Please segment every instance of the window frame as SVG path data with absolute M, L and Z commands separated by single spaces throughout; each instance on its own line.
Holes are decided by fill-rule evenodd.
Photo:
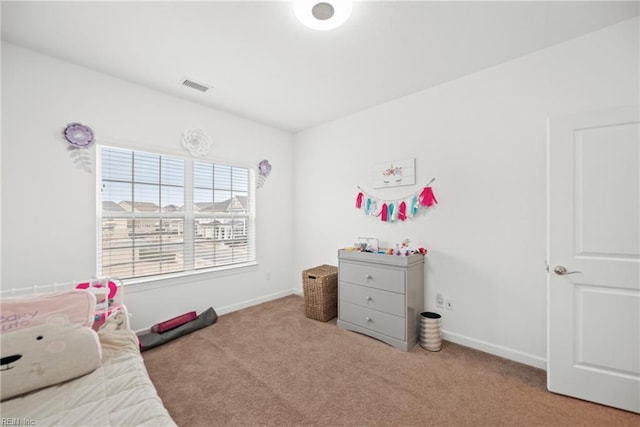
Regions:
M 164 273 L 137 276 L 120 279 L 126 284 L 140 283 L 219 272 L 232 272 L 257 265 L 256 248 L 256 206 L 255 202 L 256 190 L 255 179 L 256 173 L 255 166 L 243 162 L 204 158 L 195 158 L 173 153 L 162 152 L 156 149 L 123 147 L 112 143 L 106 144 L 96 144 L 96 268 L 98 277 L 103 277 L 105 272 L 102 265 L 103 249 L 103 219 L 112 218 L 124 218 L 128 220 L 150 218 L 170 219 L 174 218 L 183 220 L 183 240 L 184 262 L 182 270 Z M 203 218 L 235 218 L 239 215 L 220 213 L 202 214 L 194 210 L 194 193 L 196 186 L 194 180 L 194 164 L 197 162 L 229 167 L 246 169 L 248 174 L 247 193 L 247 212 L 238 216 L 246 219 L 247 235 L 247 260 L 214 266 L 195 268 L 195 247 L 197 240 L 195 233 L 196 221 Z M 102 158 L 104 149 L 123 150 L 136 153 L 148 154 L 182 160 L 184 164 L 184 203 L 182 212 L 118 212 L 110 213 L 104 210 L 102 193 L 103 185 L 103 169 Z M 132 184 L 136 182 L 134 176 Z

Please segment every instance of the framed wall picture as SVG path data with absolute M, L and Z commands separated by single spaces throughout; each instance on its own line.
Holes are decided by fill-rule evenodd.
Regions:
M 398 160 L 375 164 L 372 170 L 372 174 L 373 188 L 379 188 L 403 186 L 415 184 L 415 158 Z

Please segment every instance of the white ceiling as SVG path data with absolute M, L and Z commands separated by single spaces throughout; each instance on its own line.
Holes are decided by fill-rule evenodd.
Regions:
M 343 27 L 330 31 L 315 31 L 298 24 L 289 1 L 109 2 L 18 2 L 2 1 L 2 38 L 13 43 L 170 94 L 195 101 L 288 131 L 295 132 L 452 80 L 638 15 L 639 2 L 537 2 L 505 1 L 499 2 L 355 1 L 352 17 Z M 211 91 L 201 93 L 180 84 L 185 77 L 211 85 Z

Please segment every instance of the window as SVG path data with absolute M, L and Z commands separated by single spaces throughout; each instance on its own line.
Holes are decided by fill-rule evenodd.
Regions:
M 101 188 L 98 209 L 100 228 L 98 235 L 98 275 L 126 279 L 237 266 L 255 262 L 254 235 L 255 217 L 252 200 L 252 169 L 236 166 L 101 146 L 99 150 Z

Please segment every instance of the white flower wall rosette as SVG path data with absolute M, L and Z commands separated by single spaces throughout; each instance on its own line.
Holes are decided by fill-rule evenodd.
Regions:
M 190 152 L 193 156 L 200 157 L 205 155 L 209 153 L 211 149 L 211 141 L 209 137 L 205 134 L 203 130 L 198 128 L 188 129 L 183 132 L 182 139 L 182 146 Z

